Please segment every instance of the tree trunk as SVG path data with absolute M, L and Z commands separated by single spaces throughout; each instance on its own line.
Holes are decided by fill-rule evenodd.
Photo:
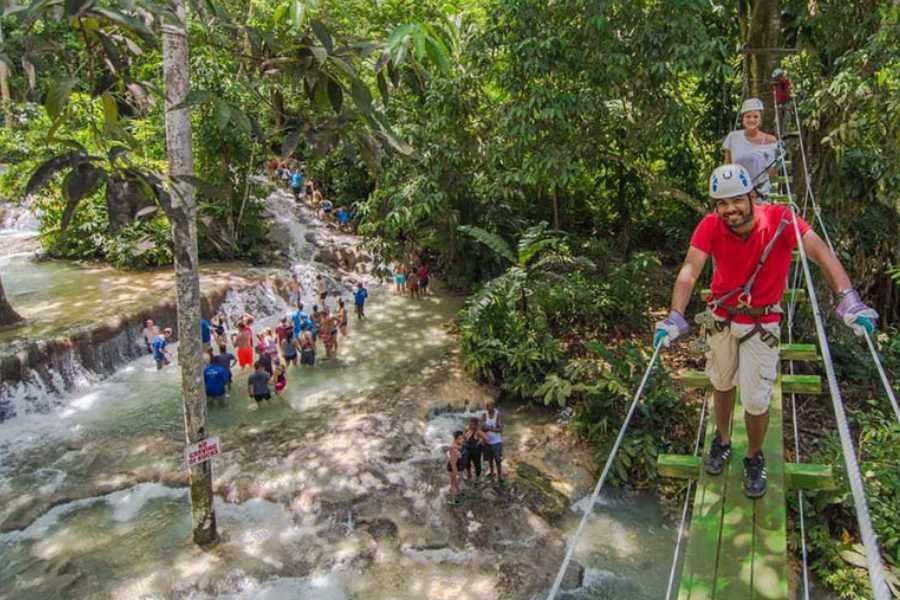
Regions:
M 202 371 L 202 351 L 199 324 L 201 318 L 196 211 L 193 185 L 183 180 L 176 180 L 173 192 L 163 203 L 172 226 L 176 283 L 176 303 L 178 316 L 179 350 L 186 440 L 187 444 L 193 444 L 207 437 L 206 422 L 206 403 Z M 163 65 L 166 100 L 166 138 L 170 177 L 193 176 L 191 113 L 188 108 L 172 109 L 184 101 L 189 89 L 188 49 L 185 23 L 186 15 L 184 0 L 173 0 L 173 6 L 182 22 L 165 25 L 163 29 Z M 190 467 L 190 490 L 194 542 L 201 545 L 209 544 L 217 540 L 210 461 Z
M 0 105 L 2 105 L 2 112 L 4 116 L 4 123 L 6 128 L 12 128 L 14 124 L 11 111 L 11 100 L 9 86 L 9 70 L 5 62 L 0 62 Z M 0 46 L 4 41 L 4 34 L 2 26 L 2 22 L 0 22 Z M 0 9 L 5 9 L 5 2 L 0 1 Z
M 560 216 L 559 205 L 558 192 L 555 186 L 551 192 L 552 196 L 553 210 L 553 230 L 560 230 Z
M 0 327 L 11 325 L 22 321 L 23 319 L 13 308 L 6 298 L 5 292 L 3 287 L 2 280 L 0 280 Z
M 775 48 L 778 46 L 780 29 L 780 13 L 778 0 L 753 0 L 752 4 L 749 30 L 747 36 L 746 50 L 748 54 L 749 69 L 745 71 L 745 77 L 749 77 L 748 85 L 749 95 L 763 100 L 765 107 L 763 122 L 771 127 L 774 119 L 774 111 L 771 82 L 771 73 L 777 64 Z

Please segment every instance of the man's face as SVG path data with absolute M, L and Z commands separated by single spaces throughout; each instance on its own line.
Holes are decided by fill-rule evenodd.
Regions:
M 736 196 L 736 197 L 720 199 L 716 199 L 716 211 L 730 229 L 734 230 L 738 230 L 750 223 L 753 218 L 753 206 L 749 195 Z

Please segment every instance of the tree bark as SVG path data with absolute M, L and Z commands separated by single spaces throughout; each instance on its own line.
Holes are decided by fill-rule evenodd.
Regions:
M 753 0 L 746 46 L 748 57 L 749 69 L 745 71 L 745 77 L 749 77 L 748 85 L 749 95 L 763 100 L 765 107 L 763 118 L 764 123 L 769 124 L 773 123 L 774 117 L 774 110 L 771 83 L 771 74 L 777 64 L 776 55 L 772 50 L 778 46 L 780 30 L 780 13 L 778 0 Z
M 11 109 L 11 101 L 9 85 L 9 70 L 5 62 L 0 62 L 0 105 L 2 105 L 2 112 L 4 116 L 4 123 L 6 128 L 12 128 L 14 125 Z M 0 22 L 0 46 L 4 41 L 4 34 L 2 26 L 2 22 Z M 0 13 L 5 7 L 6 2 L 0 1 Z
M 0 327 L 11 325 L 22 321 L 23 319 L 14 309 L 8 301 L 6 297 L 2 282 L 0 279 Z
M 179 365 L 181 372 L 186 444 L 193 444 L 207 437 L 206 420 L 206 403 L 202 371 L 202 349 L 199 326 L 201 317 L 196 210 L 193 185 L 179 177 L 193 175 L 193 167 L 190 110 L 186 108 L 176 110 L 172 109 L 183 102 L 189 90 L 188 48 L 185 22 L 186 16 L 184 0 L 173 0 L 172 5 L 181 20 L 178 24 L 166 24 L 163 29 L 163 69 L 166 97 L 166 140 L 170 175 L 174 180 L 173 193 L 161 201 L 172 226 L 176 283 L 176 301 L 178 317 L 179 347 Z M 200 545 L 209 544 L 217 540 L 210 461 L 190 467 L 190 490 L 194 542 Z

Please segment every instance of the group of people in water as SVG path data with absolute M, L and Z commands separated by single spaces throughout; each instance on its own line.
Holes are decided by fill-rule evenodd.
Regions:
M 333 311 L 329 304 L 323 278 L 320 274 L 317 278 L 318 304 L 313 305 L 311 312 L 306 312 L 298 291 L 296 298 L 296 310 L 281 318 L 275 326 L 257 328 L 255 318 L 247 313 L 238 320 L 235 331 L 228 333 L 226 316 L 221 312 L 200 322 L 200 335 L 205 354 L 204 381 L 208 403 L 223 403 L 230 392 L 233 379 L 232 368 L 252 369 L 247 379 L 247 393 L 259 405 L 264 401 L 271 401 L 273 392 L 279 397 L 288 385 L 288 368 L 300 365 L 313 368 L 317 361 L 317 347 L 321 343 L 326 359 L 338 359 L 339 338 L 349 336 L 349 311 L 344 298 L 338 297 Z M 142 333 L 147 352 L 153 355 L 158 371 L 170 363 L 170 357 L 167 345 L 172 338 L 172 328 L 159 329 L 151 319 L 147 319 Z M 359 282 L 354 292 L 355 311 L 358 319 L 364 318 L 368 291 L 363 282 Z
M 465 429 L 452 432 L 452 444 L 447 452 L 447 470 L 450 482 L 448 501 L 449 505 L 457 505 L 482 483 L 483 462 L 487 463 L 488 472 L 484 480 L 491 480 L 495 478 L 498 485 L 504 485 L 502 473 L 503 447 L 503 421 L 499 411 L 491 400 L 485 404 L 485 410 L 481 415 L 468 417 Z M 463 478 L 467 483 L 467 492 L 461 490 Z
M 428 295 L 429 291 L 430 272 L 426 261 L 422 260 L 418 260 L 408 263 L 399 262 L 395 264 L 393 271 L 394 283 L 394 293 L 400 295 L 407 294 L 412 298 L 418 299 Z

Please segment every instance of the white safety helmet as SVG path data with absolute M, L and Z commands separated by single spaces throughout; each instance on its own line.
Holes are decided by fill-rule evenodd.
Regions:
M 743 103 L 741 109 L 741 115 L 751 111 L 758 111 L 762 112 L 764 108 L 763 102 L 757 98 L 747 98 Z
M 784 70 L 780 68 L 776 68 L 772 73 L 772 79 L 776 79 L 785 75 L 785 71 Z
M 728 164 L 717 167 L 712 173 L 709 182 L 709 196 L 713 199 L 720 199 L 736 197 L 750 193 L 753 187 L 749 173 L 743 166 L 736 164 Z

